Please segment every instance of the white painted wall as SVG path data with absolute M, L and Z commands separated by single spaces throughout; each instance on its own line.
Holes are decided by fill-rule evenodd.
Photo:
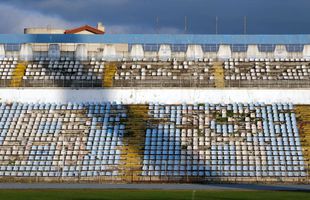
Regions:
M 96 102 L 111 101 L 120 102 L 128 104 L 153 102 L 164 103 L 201 103 L 205 102 L 214 103 L 229 103 L 238 102 L 242 103 L 259 102 L 269 103 L 280 102 L 285 103 L 290 102 L 296 104 L 310 104 L 310 89 L 297 89 L 287 90 L 265 89 L 258 90 L 256 89 L 225 89 L 221 90 L 211 89 L 177 89 L 173 88 L 167 89 L 39 89 L 33 88 L 35 89 L 0 89 L 0 101 L 38 102 L 54 102 L 58 103 L 77 102 Z
M 217 52 L 204 52 L 204 58 L 209 58 L 216 59 L 217 57 Z

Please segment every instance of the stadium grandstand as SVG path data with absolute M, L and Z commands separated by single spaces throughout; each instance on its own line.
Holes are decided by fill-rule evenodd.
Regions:
M 256 183 L 309 183 L 310 139 L 310 35 L 178 35 L 104 34 L 104 29 L 100 23 L 98 29 L 87 26 L 69 30 L 25 30 L 26 34 L 0 35 L 0 181 L 33 182 L 78 182 L 142 182 L 146 183 L 159 182 L 195 183 L 199 182 Z

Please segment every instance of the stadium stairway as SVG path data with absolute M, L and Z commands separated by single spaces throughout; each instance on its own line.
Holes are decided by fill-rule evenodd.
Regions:
M 113 85 L 113 81 L 115 74 L 117 70 L 117 64 L 114 62 L 110 62 L 112 63 L 107 63 L 104 71 L 102 84 L 103 87 L 112 87 Z
M 127 132 L 124 136 L 124 145 L 122 148 L 122 155 L 121 160 L 124 162 L 121 168 L 122 180 L 127 182 L 131 182 L 138 181 L 140 176 L 142 172 L 142 167 L 143 155 L 145 139 L 145 133 L 147 125 L 148 115 L 148 107 L 145 105 L 129 105 L 127 109 L 128 111 L 128 118 L 125 123 Z
M 310 106 L 304 105 L 298 105 L 300 106 L 296 106 L 296 110 L 297 118 L 299 126 L 301 142 L 303 151 L 304 158 L 305 160 L 305 164 L 307 168 L 308 174 L 308 176 L 310 176 L 310 172 L 309 174 L 310 168 Z
M 10 87 L 20 87 L 22 82 L 23 77 L 25 74 L 27 63 L 25 62 L 20 62 L 22 63 L 18 63 L 14 71 L 13 70 L 12 78 L 10 83 Z
M 215 79 L 215 87 L 218 88 L 224 88 L 225 86 L 224 75 L 223 62 L 215 62 L 213 66 Z

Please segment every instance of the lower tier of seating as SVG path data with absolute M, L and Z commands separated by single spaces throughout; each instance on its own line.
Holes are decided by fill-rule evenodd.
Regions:
M 50 179 L 65 178 L 87 179 L 97 177 L 105 178 L 109 177 L 118 180 L 130 179 L 130 172 L 136 181 L 159 180 L 169 178 L 204 180 L 208 178 L 231 180 L 235 178 L 244 178 L 250 180 L 264 179 L 304 181 L 309 176 L 303 153 L 303 149 L 293 104 L 273 104 L 255 103 L 243 104 L 239 103 L 227 104 L 182 104 L 174 105 L 162 104 L 134 105 L 119 104 L 110 102 L 94 103 L 69 103 L 65 104 L 47 103 L 35 103 L 1 102 L 0 110 L 0 178 L 33 178 L 38 177 Z

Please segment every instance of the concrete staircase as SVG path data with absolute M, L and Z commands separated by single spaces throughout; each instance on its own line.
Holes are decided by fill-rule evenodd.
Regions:
M 213 69 L 214 69 L 215 85 L 216 88 L 223 88 L 225 87 L 224 72 L 223 66 L 223 62 L 214 62 Z
M 121 150 L 122 154 L 121 159 L 123 163 L 121 167 L 122 180 L 126 182 L 131 182 L 138 181 L 140 176 L 142 172 L 143 152 L 144 151 L 145 135 L 147 125 L 148 115 L 148 107 L 144 105 L 129 105 L 127 109 L 128 109 L 128 118 L 126 122 L 125 121 L 126 127 L 126 133 L 124 136 L 124 145 Z
M 10 87 L 21 87 L 22 82 L 23 78 L 23 77 L 25 74 L 27 63 L 25 62 L 20 62 L 22 63 L 18 63 L 14 71 L 13 70 L 12 78 L 10 83 Z
M 112 87 L 113 85 L 113 81 L 115 74 L 117 70 L 117 64 L 114 62 L 110 62 L 112 63 L 107 63 L 105 67 L 105 69 L 103 75 L 102 86 L 105 87 Z
M 307 166 L 308 176 L 310 176 L 309 169 L 310 171 L 310 106 L 306 105 L 299 105 L 301 106 L 296 106 L 295 110 L 298 122 L 298 126 L 300 134 L 301 141 L 303 152 L 304 157 L 306 166 Z

